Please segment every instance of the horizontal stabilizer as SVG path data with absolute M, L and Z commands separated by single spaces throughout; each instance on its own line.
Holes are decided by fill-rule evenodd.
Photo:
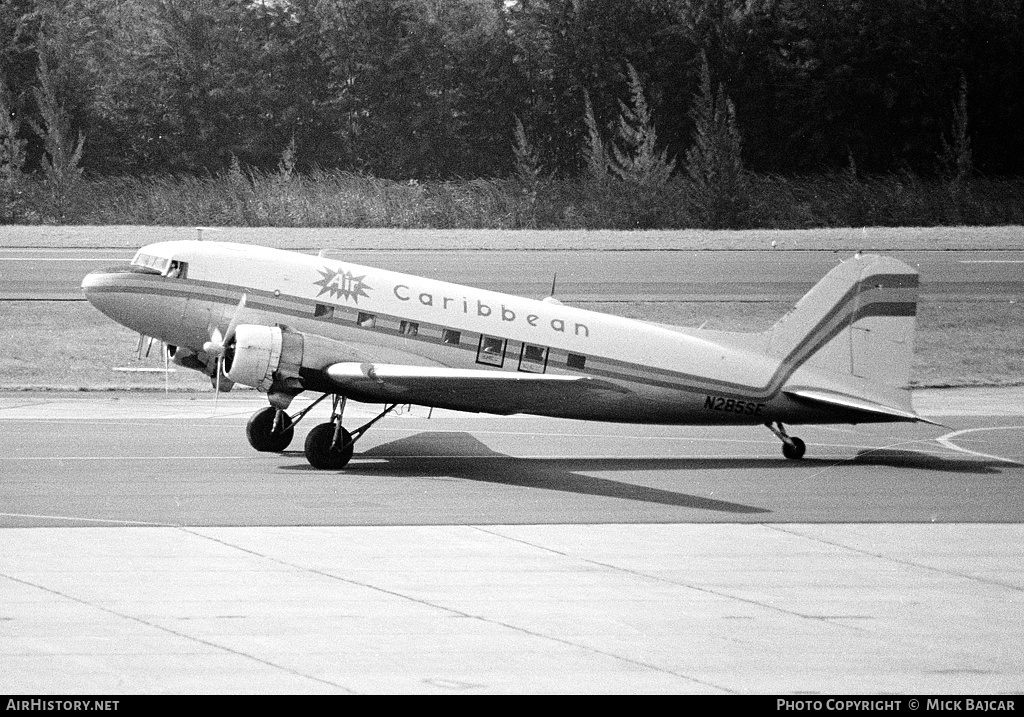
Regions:
M 842 393 L 822 389 L 793 387 L 784 389 L 784 393 L 794 398 L 801 399 L 833 408 L 858 411 L 876 416 L 887 416 L 898 421 L 917 421 L 939 426 L 943 425 L 907 410 L 874 402 L 866 399 Z

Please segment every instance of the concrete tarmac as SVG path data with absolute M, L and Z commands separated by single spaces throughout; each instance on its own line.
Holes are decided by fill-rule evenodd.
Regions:
M 313 472 L 298 451 L 306 431 L 325 415 L 300 425 L 294 448 L 283 454 L 255 454 L 244 442 L 244 420 L 263 400 L 245 392 L 222 397 L 214 413 L 210 396 L 134 394 L 0 394 L 0 596 L 0 692 L 39 694 L 226 693 L 841 693 L 997 694 L 1024 690 L 1023 623 L 1019 618 L 1024 581 L 1024 389 L 960 390 L 915 393 L 916 408 L 947 426 L 798 427 L 809 448 L 807 461 L 787 463 L 767 430 L 643 427 L 415 411 L 386 419 L 367 434 L 347 472 Z M 372 416 L 368 406 L 346 413 L 353 425 Z

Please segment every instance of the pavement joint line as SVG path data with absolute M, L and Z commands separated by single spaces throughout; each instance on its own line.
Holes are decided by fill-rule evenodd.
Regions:
M 796 536 L 818 543 L 840 548 L 851 552 L 927 571 L 953 576 L 987 585 L 1005 588 L 1015 592 L 1024 592 L 1024 587 L 1005 582 L 986 578 L 954 570 L 945 569 L 852 546 L 799 532 L 792 525 L 782 524 L 762 524 L 766 528 Z
M 385 594 L 400 599 L 466 618 L 497 626 L 536 638 L 554 642 L 644 668 L 658 673 L 670 675 L 697 684 L 735 695 L 735 690 L 645 661 L 618 654 L 576 641 L 528 629 L 524 627 L 481 615 L 476 615 L 454 608 L 397 591 L 338 575 L 332 572 L 299 565 L 286 560 L 258 552 L 213 536 L 205 535 L 198 529 L 188 528 L 179 528 L 179 530 L 290 568 L 324 577 Z
M 32 408 L 49 405 L 47 401 L 39 401 L 25 404 L 19 404 L 12 406 L 6 406 L 0 407 L 0 411 L 10 411 L 28 408 Z M 0 415 L 0 421 L 5 420 L 22 420 L 15 418 L 8 419 Z
M 206 456 L 185 455 L 171 456 L 126 456 L 122 455 L 114 456 L 0 456 L 0 462 L 5 461 L 52 461 L 56 462 L 67 461 L 170 461 L 197 460 L 243 460 L 258 457 L 256 453 L 243 456 L 214 455 Z
M 109 519 L 89 518 L 73 516 L 40 515 L 32 514 L 4 513 L 0 513 L 0 517 L 9 517 L 27 519 L 62 520 L 73 522 L 86 522 L 110 524 L 126 526 L 167 527 L 178 527 L 177 525 L 164 523 L 115 519 Z
M 59 597 L 100 611 L 124 620 L 131 621 L 156 630 L 165 632 L 180 638 L 206 646 L 215 650 L 251 660 L 264 665 L 293 675 L 336 688 L 350 694 L 356 694 L 352 690 L 335 682 L 304 673 L 228 646 L 219 644 L 207 639 L 185 633 L 137 616 L 121 612 L 94 602 L 28 580 L 1 573 L 0 577 L 34 588 Z
M 0 256 L 0 262 L 8 261 L 11 262 L 19 261 L 30 262 L 62 262 L 66 263 L 75 262 L 112 262 L 125 261 L 124 257 L 101 258 L 85 257 L 6 257 Z
M 641 571 L 555 550 L 524 540 L 502 535 L 478 526 L 472 526 L 482 532 L 489 533 L 513 542 L 520 543 L 528 546 L 617 572 L 647 579 L 657 582 L 733 600 L 790 616 L 829 624 L 864 633 L 863 628 L 848 625 L 841 622 L 834 622 L 835 619 L 849 619 L 850 616 L 824 616 L 802 613 L 750 598 L 732 594 L 726 591 L 713 589 L 689 583 L 662 577 Z M 754 526 L 763 527 L 770 527 L 765 524 L 755 523 Z

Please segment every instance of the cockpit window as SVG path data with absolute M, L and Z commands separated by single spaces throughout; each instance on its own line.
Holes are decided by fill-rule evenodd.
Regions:
M 166 258 L 145 254 L 139 250 L 130 264 L 146 269 L 153 270 L 161 274 L 165 274 L 170 266 L 171 260 Z
M 187 270 L 187 262 L 180 261 L 147 254 L 139 251 L 132 260 L 131 266 L 145 273 L 155 273 L 170 278 L 185 278 Z

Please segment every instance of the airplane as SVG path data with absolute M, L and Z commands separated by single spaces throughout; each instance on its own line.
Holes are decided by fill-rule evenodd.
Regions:
M 251 416 L 245 433 L 256 451 L 283 452 L 291 443 L 296 425 L 318 402 L 332 398 L 331 419 L 308 431 L 303 454 L 315 468 L 341 470 L 352 459 L 355 443 L 384 416 L 406 404 L 488 414 L 524 414 L 608 422 L 687 425 L 764 425 L 781 440 L 785 459 L 803 459 L 807 445 L 784 425 L 931 421 L 915 414 L 907 386 L 913 349 L 919 274 L 893 257 L 859 254 L 835 266 L 769 330 L 745 333 L 662 325 L 568 306 L 551 297 L 539 301 L 303 253 L 235 243 L 183 239 L 142 246 L 128 265 L 89 273 L 81 285 L 88 300 L 104 314 L 130 329 L 165 342 L 173 363 L 208 374 L 218 393 L 240 383 L 266 393 L 270 405 Z M 341 425 L 347 400 L 384 405 L 370 422 L 351 431 Z M 291 415 L 287 411 L 295 397 L 305 391 L 322 394 L 310 406 Z

